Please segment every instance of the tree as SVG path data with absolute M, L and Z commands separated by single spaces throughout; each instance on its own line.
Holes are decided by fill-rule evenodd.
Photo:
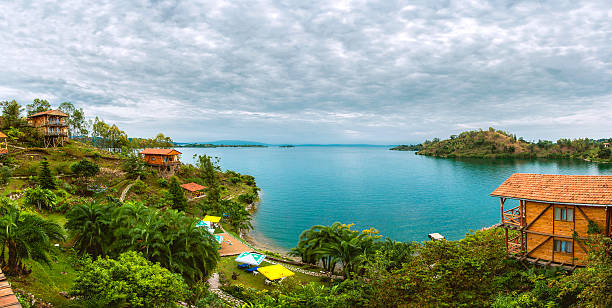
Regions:
M 184 194 L 184 192 L 179 183 L 177 177 L 173 176 L 170 180 L 169 187 L 169 192 L 171 196 L 171 204 L 172 208 L 177 210 L 184 211 L 187 206 L 187 200 Z
M 214 160 L 212 157 L 205 155 L 198 155 L 198 159 L 196 164 L 200 171 L 200 176 L 204 181 L 206 186 L 208 187 L 206 193 L 206 200 L 209 207 L 214 209 L 219 207 L 218 203 L 220 199 L 220 192 L 217 173 L 220 169 L 218 163 L 218 159 Z
M 72 288 L 70 294 L 77 297 L 86 306 L 105 306 L 118 307 L 122 306 L 139 307 L 170 307 L 185 299 L 187 287 L 180 276 L 172 273 L 158 264 L 153 263 L 144 258 L 141 254 L 132 251 L 121 254 L 117 260 L 106 258 L 87 263 L 82 270 L 80 270 Z
M 58 109 L 63 112 L 69 115 L 68 122 L 69 128 L 69 132 L 71 137 L 77 134 L 81 135 L 87 135 L 88 133 L 82 108 L 76 108 L 72 103 L 68 102 L 64 102 L 60 104 Z
M 94 162 L 92 162 L 84 158 L 78 162 L 71 165 L 70 168 L 72 172 L 73 172 L 75 176 L 85 178 L 89 178 L 94 176 L 98 174 L 100 170 L 99 166 Z
M 123 170 L 128 174 L 130 178 L 144 177 L 145 173 L 145 165 L 143 160 L 137 155 L 130 153 L 127 158 L 122 165 Z
M 33 103 L 26 105 L 27 115 L 30 116 L 37 113 L 46 111 L 51 110 L 51 108 L 50 104 L 47 100 L 43 100 L 37 98 L 33 100 Z
M 64 239 L 63 230 L 61 226 L 54 222 L 46 220 L 35 214 L 21 212 L 16 206 L 12 205 L 7 210 L 3 211 L 4 215 L 0 219 L 0 240 L 8 250 L 8 261 L 4 265 L 4 258 L 0 260 L 3 264 L 3 272 L 8 275 L 20 275 L 28 272 L 21 260 L 25 259 L 31 259 L 35 261 L 49 264 L 50 259 L 49 254 L 53 241 L 60 241 Z M 4 256 L 4 249 L 1 254 Z
M 94 257 L 106 254 L 110 243 L 111 209 L 109 206 L 93 202 L 83 203 L 74 206 L 66 213 L 66 220 L 65 229 L 69 231 L 70 236 L 75 240 L 73 246 L 78 251 L 82 253 L 87 253 Z
M 585 242 L 589 250 L 588 251 L 586 267 L 578 269 L 570 276 L 563 277 L 561 281 L 556 284 L 561 288 L 561 293 L 557 297 L 578 300 L 575 304 L 579 307 L 608 307 L 612 301 L 612 261 L 609 248 L 612 243 L 611 239 L 601 235 L 595 235 L 588 238 Z
M 0 102 L 0 106 L 2 107 L 2 128 L 7 129 L 11 127 L 17 127 L 21 126 L 21 115 L 22 109 L 21 105 L 16 102 L 18 101 L 13 100 L 11 101 L 6 101 Z
M 221 211 L 227 214 L 229 223 L 239 233 L 243 231 L 252 229 L 251 218 L 251 214 L 248 212 L 243 204 L 235 202 L 231 200 L 221 200 Z
M 45 158 L 41 163 L 41 165 L 38 177 L 38 183 L 41 188 L 46 189 L 50 189 L 52 190 L 56 188 L 55 181 L 54 177 L 52 176 L 51 171 L 49 167 L 49 163 Z
M 26 205 L 35 206 L 40 210 L 44 209 L 48 210 L 52 210 L 55 206 L 57 202 L 56 195 L 51 190 L 42 188 L 39 185 L 34 188 L 28 188 L 24 191 L 25 203 Z

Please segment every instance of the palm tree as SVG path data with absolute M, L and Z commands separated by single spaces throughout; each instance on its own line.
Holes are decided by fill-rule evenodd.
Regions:
M 27 272 L 22 262 L 23 259 L 28 259 L 49 264 L 49 252 L 53 241 L 59 241 L 64 240 L 63 228 L 58 224 L 54 222 L 46 220 L 39 215 L 28 213 L 23 213 L 16 207 L 11 207 L 5 215 L 0 218 L 0 228 L 1 226 L 0 240 L 8 249 L 8 261 L 3 267 L 3 271 L 8 275 L 19 275 Z
M 91 202 L 75 205 L 66 215 L 67 221 L 64 227 L 69 231 L 70 235 L 74 240 L 74 246 L 80 253 L 88 253 L 94 257 L 107 254 L 108 252 L 108 245 L 111 239 L 110 226 L 111 222 L 110 207 L 102 204 Z
M 170 249 L 172 257 L 168 268 L 175 272 L 181 273 L 186 280 L 191 283 L 203 280 L 213 272 L 219 260 L 218 245 L 213 236 L 202 228 L 196 228 L 196 220 L 192 220 L 189 224 L 183 226 L 177 233 L 171 244 Z M 167 266 L 163 263 L 162 266 Z

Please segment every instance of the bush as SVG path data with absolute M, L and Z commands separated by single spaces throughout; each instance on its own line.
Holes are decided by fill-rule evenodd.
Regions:
M 174 306 L 177 302 L 185 299 L 187 287 L 180 275 L 172 273 L 157 263 L 152 263 L 136 252 L 130 251 L 120 255 L 117 260 L 106 258 L 87 262 L 79 272 L 70 293 L 74 296 L 85 306 L 105 306 L 118 307 L 122 306 L 139 307 L 163 307 Z
M 241 178 L 239 177 L 231 177 L 230 179 L 229 177 L 229 180 L 232 184 L 236 184 L 240 182 L 241 180 Z
M 164 188 L 167 188 L 169 184 L 167 180 L 163 178 L 159 178 L 157 181 L 157 183 L 160 187 Z
M 140 180 L 136 180 L 133 185 L 131 189 L 134 193 L 140 194 L 145 192 L 146 191 L 148 187 L 147 184 Z
M 70 168 L 72 172 L 73 173 L 78 177 L 82 177 L 87 178 L 92 177 L 98 174 L 100 170 L 99 166 L 97 164 L 86 159 L 83 159 L 78 162 L 71 165 Z
M 12 176 L 12 169 L 6 166 L 2 166 L 1 168 L 0 166 L 0 184 L 4 185 L 8 184 L 9 181 L 11 176 Z
M 238 199 L 241 202 L 247 204 L 252 204 L 257 200 L 258 196 L 259 195 L 251 193 L 247 193 L 239 196 Z

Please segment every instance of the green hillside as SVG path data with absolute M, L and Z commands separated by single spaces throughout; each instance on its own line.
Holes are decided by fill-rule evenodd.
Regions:
M 490 158 L 571 158 L 602 162 L 612 162 L 611 148 L 604 145 L 610 139 L 595 140 L 586 138 L 582 139 L 560 139 L 555 142 L 544 140 L 540 140 L 536 142 L 530 142 L 506 132 L 490 128 L 486 130 L 468 131 L 457 135 L 453 135 L 443 141 L 437 138 L 426 141 L 420 145 L 406 146 L 399 146 L 391 150 L 418 150 L 416 154 L 439 157 Z

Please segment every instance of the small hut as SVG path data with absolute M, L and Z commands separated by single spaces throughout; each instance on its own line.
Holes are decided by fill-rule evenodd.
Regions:
M 185 191 L 186 196 L 191 199 L 203 196 L 204 194 L 204 190 L 206 187 L 193 182 L 189 183 L 188 183 L 180 185 Z
M 8 136 L 5 134 L 1 132 L 0 133 L 0 155 L 7 154 L 8 152 Z

